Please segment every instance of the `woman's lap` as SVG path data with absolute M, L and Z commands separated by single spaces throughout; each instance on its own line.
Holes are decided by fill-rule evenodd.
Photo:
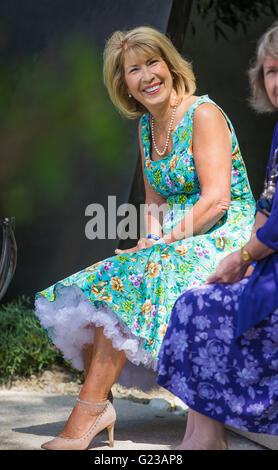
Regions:
M 276 401 L 278 397 L 278 310 L 270 315 L 256 327 L 249 330 L 236 341 L 234 337 L 236 324 L 238 301 L 247 280 L 244 279 L 238 283 L 230 285 L 221 284 L 204 286 L 187 292 L 176 301 L 160 352 L 158 366 L 158 383 L 179 397 L 191 408 L 211 417 L 236 427 L 254 432 L 263 432 L 278 435 L 278 405 Z

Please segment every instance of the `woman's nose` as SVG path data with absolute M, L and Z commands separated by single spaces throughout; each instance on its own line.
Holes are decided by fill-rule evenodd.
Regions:
M 148 82 L 152 79 L 153 75 L 150 71 L 148 67 L 143 67 L 142 70 L 142 78 L 147 82 Z

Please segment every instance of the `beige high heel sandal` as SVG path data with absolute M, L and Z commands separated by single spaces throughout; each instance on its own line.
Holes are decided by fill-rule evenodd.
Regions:
M 116 412 L 114 407 L 109 399 L 102 403 L 93 403 L 84 401 L 77 398 L 76 402 L 83 404 L 87 406 L 101 406 L 104 408 L 97 413 L 98 417 L 94 423 L 86 434 L 80 438 L 67 438 L 57 437 L 45 443 L 40 446 L 44 449 L 51 450 L 87 450 L 91 442 L 99 432 L 100 433 L 103 429 L 107 428 L 109 436 L 109 443 L 110 447 L 114 447 L 114 427 L 116 419 Z

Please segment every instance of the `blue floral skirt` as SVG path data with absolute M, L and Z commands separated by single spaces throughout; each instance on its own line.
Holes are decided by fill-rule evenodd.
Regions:
M 234 339 L 236 327 L 236 315 L 239 298 L 247 281 L 246 279 L 234 284 L 214 284 L 192 289 L 179 297 L 175 303 L 159 355 L 158 366 L 158 384 L 176 395 L 192 409 L 231 426 L 245 431 L 278 435 L 278 308 L 255 327 L 249 330 L 237 340 Z

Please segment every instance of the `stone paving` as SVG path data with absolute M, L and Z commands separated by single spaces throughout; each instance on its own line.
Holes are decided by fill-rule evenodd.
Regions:
M 50 394 L 34 392 L 2 391 L 0 393 L 0 450 L 39 450 L 42 443 L 59 434 L 65 423 L 75 402 L 76 396 L 68 394 Z M 115 398 L 114 403 L 117 413 L 117 420 L 115 428 L 115 445 L 113 450 L 170 450 L 179 444 L 184 433 L 187 408 L 178 405 L 175 412 L 167 400 L 159 398 L 153 398 L 147 404 L 131 396 L 128 398 Z M 228 429 L 227 433 L 229 450 L 264 450 L 266 448 Z M 112 449 L 108 446 L 108 434 L 105 429 L 93 441 L 91 450 L 102 450 L 108 452 Z

